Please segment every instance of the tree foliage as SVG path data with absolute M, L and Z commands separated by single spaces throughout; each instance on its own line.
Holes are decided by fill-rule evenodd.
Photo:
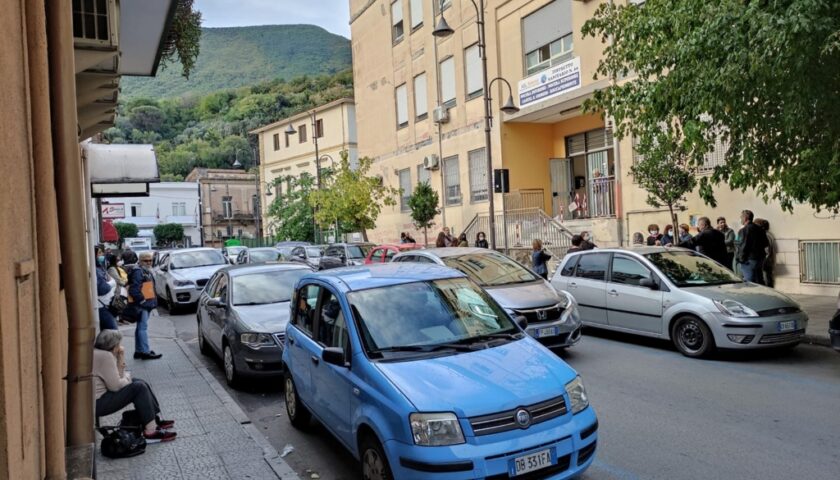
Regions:
M 123 243 L 126 238 L 133 238 L 138 236 L 139 230 L 136 224 L 132 223 L 120 222 L 115 222 L 113 224 L 119 236 L 119 246 L 121 247 Z
M 305 172 L 298 177 L 289 176 L 278 177 L 274 183 L 274 199 L 268 208 L 268 223 L 265 230 L 273 230 L 277 241 L 306 241 L 315 242 L 313 209 L 308 200 L 315 184 L 315 178 Z
M 315 219 L 323 229 L 337 223 L 346 231 L 362 232 L 364 238 L 367 239 L 366 231 L 373 228 L 383 206 L 394 206 L 401 190 L 383 185 L 381 177 L 367 175 L 372 165 L 372 159 L 365 157 L 359 159 L 358 168 L 351 168 L 347 151 L 343 151 L 333 174 L 322 180 L 322 189 L 311 192 L 310 203 L 316 210 Z
M 717 167 L 711 177 L 700 178 L 700 193 L 708 203 L 714 204 L 713 185 L 724 181 L 737 190 L 755 189 L 764 200 L 777 199 L 789 211 L 795 202 L 806 202 L 816 208 L 836 209 L 840 203 L 840 29 L 840 2 L 819 0 L 787 0 L 759 1 L 649 0 L 642 5 L 618 5 L 603 3 L 583 28 L 584 36 L 599 37 L 607 46 L 596 76 L 620 79 L 633 74 L 635 79 L 598 91 L 585 107 L 591 111 L 606 111 L 615 118 L 617 136 L 645 136 L 644 142 L 653 142 L 657 124 L 676 124 L 687 133 L 674 138 L 688 165 L 699 166 L 719 135 L 728 146 L 724 165 Z
M 408 201 L 409 206 L 411 210 L 411 217 L 414 223 L 417 228 L 422 228 L 424 232 L 424 241 L 428 246 L 428 237 L 427 232 L 428 228 L 432 226 L 433 220 L 440 212 L 438 207 L 439 203 L 439 195 L 430 185 L 428 181 L 418 183 Z
M 154 227 L 153 232 L 158 246 L 175 246 L 184 240 L 184 232 L 183 225 L 176 223 L 168 223 L 166 224 L 159 224 Z
M 201 26 L 201 13 L 193 8 L 194 0 L 176 0 L 175 13 L 168 35 L 164 42 L 161 58 L 161 65 L 164 70 L 176 58 L 182 66 L 182 74 L 184 78 L 189 78 L 200 52 Z

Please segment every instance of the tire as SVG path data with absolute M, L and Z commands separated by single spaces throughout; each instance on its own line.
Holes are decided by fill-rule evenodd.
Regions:
M 200 318 L 197 323 L 198 325 L 198 341 L 200 353 L 208 357 L 211 353 L 211 350 L 203 333 Z M 198 314 L 197 312 L 197 316 L 201 316 Z
M 286 371 L 284 378 L 284 395 L 287 415 L 293 427 L 303 431 L 307 430 L 310 424 L 311 418 L 311 414 L 307 408 L 303 405 L 297 392 L 291 373 Z
M 170 315 L 174 315 L 179 314 L 180 310 L 176 304 L 173 299 L 172 293 L 169 287 L 167 285 L 166 292 L 166 302 Z
M 223 363 L 225 378 L 227 383 L 230 387 L 237 388 L 241 382 L 240 375 L 238 374 L 233 356 L 232 350 L 227 342 L 223 342 Z
M 691 358 L 698 358 L 707 357 L 715 351 L 715 344 L 713 335 L 707 325 L 701 320 L 692 316 L 684 316 L 679 318 L 674 322 L 671 334 L 672 341 L 677 349 L 684 355 Z
M 379 441 L 372 435 L 366 435 L 362 440 L 360 444 L 360 450 L 361 476 L 363 480 L 393 480 L 393 475 L 386 455 Z

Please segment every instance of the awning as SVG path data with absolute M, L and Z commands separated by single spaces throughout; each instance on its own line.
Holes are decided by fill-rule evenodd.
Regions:
M 126 197 L 149 196 L 148 184 L 160 182 L 159 171 L 156 156 L 152 145 L 98 144 L 86 142 L 82 146 L 84 155 L 87 161 L 90 180 L 92 197 Z
M 121 75 L 153 76 L 156 74 L 169 25 L 174 16 L 177 0 L 121 0 L 120 5 L 120 51 L 121 55 L 119 68 Z
M 103 220 L 101 227 L 101 234 L 103 242 L 115 243 L 119 241 L 119 236 L 118 232 L 115 227 L 110 220 Z

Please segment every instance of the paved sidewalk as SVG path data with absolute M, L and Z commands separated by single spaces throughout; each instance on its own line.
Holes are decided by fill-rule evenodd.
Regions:
M 837 297 L 827 296 L 803 295 L 797 295 L 791 294 L 790 297 L 800 304 L 802 310 L 808 314 L 809 320 L 808 326 L 806 331 L 805 342 L 825 346 L 830 346 L 830 339 L 828 331 L 829 327 L 829 322 L 834 315 L 838 308 L 838 301 Z
M 97 462 L 98 478 L 113 480 L 132 479 L 171 479 L 175 480 L 208 479 L 236 479 L 299 480 L 297 476 L 262 435 L 250 422 L 246 415 L 213 376 L 176 336 L 174 327 L 169 316 L 155 316 L 150 319 L 150 342 L 153 350 L 164 355 L 162 359 L 146 361 L 132 359 L 134 326 L 122 327 L 123 343 L 128 353 L 127 368 L 135 378 L 140 378 L 150 383 L 161 404 L 162 417 L 176 420 L 177 439 L 171 442 L 148 445 L 144 454 L 128 459 L 110 459 L 103 457 L 97 444 Z M 100 420 L 102 425 L 116 425 L 122 416 L 118 413 Z M 97 443 L 102 439 L 97 433 Z

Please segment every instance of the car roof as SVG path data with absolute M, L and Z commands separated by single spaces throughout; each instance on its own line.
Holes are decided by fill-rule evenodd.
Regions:
M 598 248 L 584 251 L 570 252 L 566 255 L 570 256 L 583 254 L 600 253 L 627 253 L 641 255 L 643 256 L 656 253 L 677 252 L 695 252 L 692 250 L 680 247 L 648 246 L 639 246 L 627 248 L 623 247 L 609 248 Z
M 310 246 L 311 244 L 310 242 L 296 241 L 283 241 L 275 244 L 276 247 L 287 247 L 306 246 Z
M 206 247 L 192 247 L 194 248 L 172 249 L 161 253 L 180 253 L 187 252 L 208 251 L 214 251 L 219 252 L 219 250 L 214 248 Z
M 346 291 L 352 291 L 425 281 L 455 278 L 466 278 L 465 274 L 450 268 L 432 264 L 412 263 L 387 263 L 381 264 L 339 268 L 322 271 L 305 276 L 304 279 L 314 278 L 322 280 Z
M 368 245 L 375 246 L 375 244 L 370 242 L 340 242 L 338 243 L 333 243 L 328 245 L 326 245 L 330 247 L 335 246 L 355 246 Z
M 312 271 L 312 268 L 306 264 L 298 262 L 264 262 L 266 263 L 248 264 L 236 265 L 223 268 L 232 276 L 236 276 L 246 274 L 267 272 L 285 270 L 307 270 Z
M 410 250 L 411 254 L 429 254 L 441 258 L 452 257 L 467 254 L 488 254 L 492 252 L 498 253 L 493 250 L 475 247 L 444 247 L 440 248 L 420 249 Z
M 248 251 L 269 251 L 267 250 L 274 251 L 279 251 L 279 249 L 275 247 L 253 247 L 248 249 L 250 250 Z

